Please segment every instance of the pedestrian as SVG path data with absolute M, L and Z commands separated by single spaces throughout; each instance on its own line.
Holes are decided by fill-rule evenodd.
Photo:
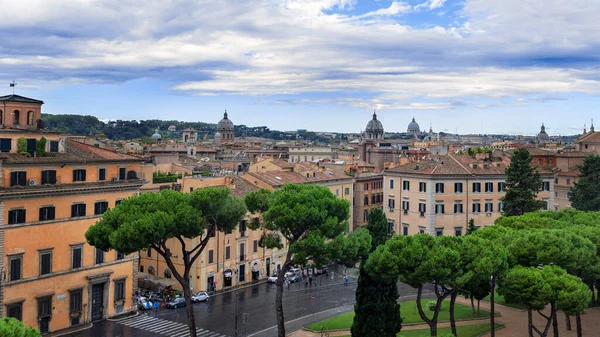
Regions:
M 286 286 L 287 284 L 287 289 L 290 290 L 290 282 L 287 278 L 285 281 Z
M 346 286 L 349 281 L 348 277 L 346 274 L 344 277 L 344 285 Z
M 309 276 L 309 285 L 312 286 L 312 280 L 313 282 L 312 276 Z

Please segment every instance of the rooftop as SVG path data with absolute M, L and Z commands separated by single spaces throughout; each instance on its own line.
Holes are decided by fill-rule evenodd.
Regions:
M 44 102 L 43 101 L 30 98 L 18 95 L 12 94 L 10 95 L 0 96 L 0 102 L 16 102 L 27 103 L 44 104 Z
M 243 179 L 239 178 L 234 178 L 233 183 L 235 187 L 234 189 L 231 189 L 231 195 L 238 198 L 243 198 L 246 194 L 250 193 L 259 189 L 259 188 L 251 184 L 247 181 Z
M 45 156 L 35 157 L 30 157 L 16 153 L 0 153 L 0 160 L 7 164 L 24 164 L 47 163 L 75 163 L 129 161 L 141 161 L 141 158 L 129 155 L 118 153 L 110 150 L 88 145 L 78 142 L 70 140 L 65 141 L 65 153 L 49 153 Z
M 248 180 L 257 179 L 266 183 L 273 187 L 277 187 L 289 183 L 296 183 L 300 184 L 309 183 L 317 183 L 340 180 L 343 179 L 352 179 L 352 177 L 331 172 L 314 172 L 314 177 L 312 176 L 307 177 L 300 173 L 288 171 L 268 171 L 263 173 L 255 172 L 251 172 L 246 174 Z

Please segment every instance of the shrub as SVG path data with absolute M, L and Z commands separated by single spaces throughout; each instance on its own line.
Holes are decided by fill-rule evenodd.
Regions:
M 20 154 L 29 156 L 29 154 L 27 151 L 27 140 L 24 138 L 22 137 L 17 140 L 17 152 Z
M 427 302 L 426 306 L 429 311 L 435 311 L 436 305 L 438 303 L 434 300 L 432 301 Z M 443 311 L 444 307 L 443 306 L 443 302 L 440 306 L 440 311 Z
M 25 327 L 22 322 L 14 318 L 0 318 L 0 336 L 5 337 L 37 337 L 41 336 L 39 332 L 34 328 L 32 327 Z
M 47 139 L 44 137 L 42 137 L 36 144 L 36 155 L 38 156 L 42 156 L 46 154 L 46 147 Z

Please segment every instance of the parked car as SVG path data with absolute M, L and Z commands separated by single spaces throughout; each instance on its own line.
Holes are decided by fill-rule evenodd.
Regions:
M 150 301 L 145 297 L 139 297 L 137 302 L 139 310 L 151 310 L 153 307 L 153 303 Z
M 294 274 L 294 275 L 290 276 L 292 277 L 287 278 L 290 282 L 291 283 L 299 282 L 303 279 L 301 275 Z
M 195 294 L 193 294 L 191 298 L 192 302 L 199 303 L 197 302 L 207 301 L 209 298 L 208 292 L 202 291 Z
M 290 268 L 289 271 L 284 274 L 285 278 L 289 278 L 293 276 L 294 275 L 298 275 L 302 276 L 302 270 L 299 268 Z
M 186 306 L 185 299 L 181 297 L 178 297 L 171 301 L 166 303 L 166 307 L 168 308 L 172 308 L 172 309 L 180 307 L 184 307 Z
M 329 270 L 328 272 L 328 266 L 323 266 L 321 269 L 317 270 L 316 274 L 318 275 L 327 274 L 328 274 Z
M 272 275 L 268 277 L 267 282 L 270 283 L 275 283 L 277 280 L 277 273 L 273 273 Z

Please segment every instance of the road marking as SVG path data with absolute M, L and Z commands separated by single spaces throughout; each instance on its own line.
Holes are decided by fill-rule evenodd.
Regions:
M 187 324 L 154 317 L 146 315 L 142 315 L 125 319 L 121 321 L 114 321 L 114 323 L 121 324 L 130 327 L 147 331 L 165 336 L 174 337 L 189 337 L 190 335 L 189 328 Z M 218 336 L 223 337 L 228 337 L 218 333 L 200 328 L 196 328 L 196 332 L 199 337 L 214 337 Z

